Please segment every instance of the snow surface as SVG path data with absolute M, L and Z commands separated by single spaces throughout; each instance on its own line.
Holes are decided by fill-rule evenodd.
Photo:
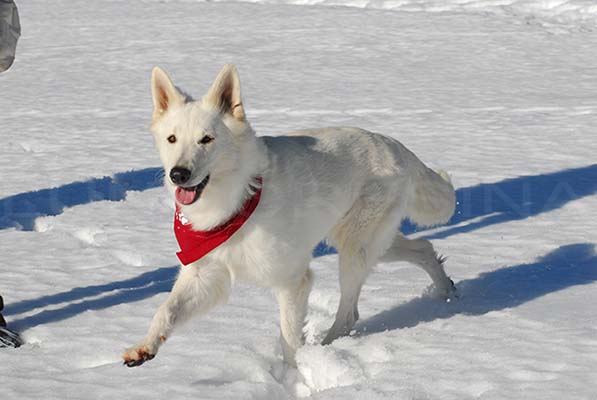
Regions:
M 12 70 L 0 76 L 0 165 L 3 171 L 0 189 L 0 292 L 5 296 L 8 324 L 22 331 L 28 344 L 17 350 L 0 351 L 0 386 L 3 399 L 99 399 L 106 398 L 281 399 L 310 396 L 316 399 L 594 399 L 597 392 L 597 161 L 597 35 L 593 30 L 596 11 L 593 1 L 462 1 L 416 0 L 342 3 L 364 8 L 180 1 L 143 1 L 20 0 L 23 33 Z M 286 369 L 280 360 L 276 305 L 269 291 L 239 285 L 226 305 L 180 329 L 152 362 L 132 370 L 120 365 L 120 352 L 142 338 L 157 307 L 163 302 L 176 275 L 175 242 L 171 231 L 172 201 L 160 186 L 159 160 L 147 130 L 150 113 L 149 75 L 152 65 L 163 65 L 178 84 L 199 97 L 225 62 L 238 64 L 249 117 L 259 134 L 278 134 L 298 128 L 331 125 L 355 125 L 397 137 L 431 166 L 449 170 L 458 189 L 459 211 L 448 226 L 412 233 L 432 237 L 438 250 L 448 256 L 447 268 L 461 292 L 461 300 L 445 303 L 426 296 L 429 279 L 411 264 L 380 264 L 363 289 L 361 320 L 352 336 L 322 347 L 317 344 L 331 324 L 338 298 L 335 254 L 320 255 L 311 263 L 317 275 L 306 332 L 309 344 L 298 352 L 298 369 Z
M 279 4 L 337 6 L 386 10 L 395 10 L 407 12 L 456 13 L 494 14 L 503 15 L 523 19 L 528 23 L 551 24 L 555 23 L 564 24 L 574 24 L 578 27 L 594 27 L 597 22 L 597 3 L 593 0 L 237 0 L 243 2 L 262 4 Z M 147 2 L 164 1 L 211 2 L 227 2 L 231 0 L 142 0 Z

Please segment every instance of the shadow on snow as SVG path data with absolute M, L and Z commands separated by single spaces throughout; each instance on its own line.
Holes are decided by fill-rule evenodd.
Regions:
M 86 311 L 103 309 L 118 305 L 142 300 L 160 293 L 170 291 L 178 272 L 179 266 L 163 267 L 140 275 L 130 279 L 92 286 L 76 288 L 66 292 L 41 297 L 36 299 L 23 301 L 5 306 L 5 310 L 8 315 L 21 314 L 42 307 L 46 307 L 68 302 L 70 303 L 58 309 L 45 310 L 33 315 L 16 320 L 11 321 L 10 328 L 20 331 L 33 327 L 70 318 Z M 103 297 L 87 299 L 86 298 L 94 297 L 104 295 Z
M 589 166 L 550 173 L 531 176 L 523 176 L 505 180 L 495 183 L 486 183 L 467 188 L 462 188 L 456 191 L 458 205 L 454 215 L 448 223 L 448 228 L 434 234 L 425 236 L 429 239 L 438 239 L 461 233 L 465 233 L 491 225 L 520 220 L 557 209 L 572 201 L 588 196 L 597 194 L 597 163 Z M 415 230 L 412 225 L 407 224 L 405 233 L 411 233 Z M 465 222 L 474 219 L 476 220 L 465 224 Z
M 163 168 L 147 168 L 145 169 L 119 173 L 111 177 L 97 178 L 82 182 L 76 182 L 53 188 L 23 193 L 0 199 L 0 229 L 15 227 L 27 231 L 33 231 L 36 218 L 44 216 L 53 216 L 61 214 L 66 208 L 103 200 L 118 201 L 125 200 L 127 191 L 141 191 L 157 187 L 162 185 Z
M 461 281 L 456 284 L 461 299 L 448 303 L 442 300 L 424 296 L 416 298 L 357 323 L 356 334 L 364 335 L 415 326 L 422 322 L 449 318 L 455 315 L 481 315 L 491 312 L 516 307 L 550 293 L 556 292 L 573 286 L 590 284 L 597 281 L 597 256 L 593 244 L 584 243 L 563 246 L 551 252 L 532 263 L 507 267 L 484 273 L 475 278 Z

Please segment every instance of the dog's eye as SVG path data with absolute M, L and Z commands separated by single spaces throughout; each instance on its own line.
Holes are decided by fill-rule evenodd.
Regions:
M 170 135 L 167 139 L 169 143 L 175 143 L 176 141 L 177 140 L 175 135 Z
M 208 135 L 204 135 L 199 141 L 200 144 L 204 144 L 204 145 L 209 143 L 213 141 L 214 139 L 214 138 Z

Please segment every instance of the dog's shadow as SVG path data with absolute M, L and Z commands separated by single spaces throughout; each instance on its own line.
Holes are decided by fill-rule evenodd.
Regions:
M 11 328 L 18 331 L 22 331 L 40 325 L 64 320 L 90 310 L 99 310 L 122 304 L 140 301 L 160 293 L 170 292 L 179 270 L 178 266 L 159 268 L 129 279 L 102 284 L 75 288 L 69 291 L 41 297 L 36 299 L 23 301 L 7 305 L 5 309 L 7 315 L 13 315 L 22 314 L 40 308 L 46 308 L 38 313 L 8 322 Z M 63 303 L 67 303 L 59 308 L 49 308 Z
M 419 297 L 380 313 L 358 323 L 355 330 L 357 335 L 365 335 L 409 327 L 413 327 L 423 322 L 449 318 L 457 314 L 468 315 L 481 315 L 491 312 L 515 307 L 541 297 L 573 286 L 590 284 L 597 281 L 597 257 L 594 244 L 584 243 L 563 246 L 542 257 L 533 263 L 507 267 L 481 274 L 476 278 L 460 281 L 456 285 L 460 298 L 449 302 L 426 296 Z

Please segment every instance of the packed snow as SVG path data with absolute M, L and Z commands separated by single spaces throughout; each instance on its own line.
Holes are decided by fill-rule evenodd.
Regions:
M 13 68 L 0 76 L 0 165 L 3 171 L 0 192 L 0 293 L 5 297 L 8 325 L 23 332 L 24 347 L 0 350 L 0 388 L 5 399 L 175 398 L 180 399 L 522 399 L 594 399 L 597 392 L 597 190 L 597 60 L 596 5 L 590 0 L 528 0 L 264 1 L 257 4 L 195 1 L 19 0 L 22 34 Z M 157 307 L 163 302 L 177 274 L 176 245 L 172 231 L 173 201 L 161 186 L 162 173 L 148 128 L 151 106 L 149 75 L 154 64 L 165 68 L 177 84 L 199 98 L 222 65 L 230 61 L 239 67 L 248 117 L 259 134 L 275 135 L 309 126 L 354 125 L 398 138 L 430 166 L 449 171 L 457 189 L 459 208 L 449 225 L 423 231 L 405 223 L 409 235 L 431 237 L 439 252 L 448 256 L 446 267 L 460 293 L 459 299 L 446 303 L 430 296 L 429 278 L 416 267 L 404 263 L 380 264 L 366 283 L 360 305 L 361 320 L 352 335 L 325 346 L 318 345 L 332 322 L 338 299 L 336 255 L 319 247 L 312 263 L 316 278 L 306 330 L 307 345 L 299 350 L 297 370 L 281 363 L 276 303 L 270 291 L 237 284 L 228 303 L 179 329 L 154 360 L 134 370 L 122 366 L 119 354 L 142 338 Z

